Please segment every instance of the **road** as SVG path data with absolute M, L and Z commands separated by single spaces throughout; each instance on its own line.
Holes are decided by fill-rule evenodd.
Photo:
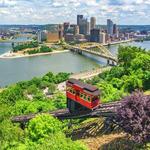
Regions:
M 70 78 L 79 79 L 90 79 L 98 75 L 99 74 L 105 72 L 103 71 L 107 71 L 111 69 L 110 65 L 109 67 L 105 67 L 96 69 L 91 71 L 89 71 L 78 73 L 71 75 Z M 60 91 L 64 92 L 66 88 L 66 82 L 63 82 L 59 84 L 58 85 L 57 89 Z

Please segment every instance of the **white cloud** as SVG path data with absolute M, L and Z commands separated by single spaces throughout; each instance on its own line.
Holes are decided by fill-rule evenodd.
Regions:
M 115 20 L 119 20 L 118 22 L 122 24 L 150 24 L 150 21 L 145 14 L 149 11 L 150 5 L 150 0 L 96 0 L 0 0 L 0 18 L 4 18 L 0 20 L 0 24 L 4 24 L 5 23 L 9 24 L 13 23 L 26 24 L 35 23 L 39 24 L 50 23 L 59 23 L 67 21 L 70 21 L 74 23 L 76 22 L 76 15 L 79 14 L 83 14 L 87 16 L 88 17 L 92 16 L 96 16 L 99 24 L 100 23 L 102 24 L 106 23 L 106 19 L 109 17 Z M 142 17 L 142 20 L 139 20 L 140 17 Z M 130 21 L 133 20 L 133 23 Z

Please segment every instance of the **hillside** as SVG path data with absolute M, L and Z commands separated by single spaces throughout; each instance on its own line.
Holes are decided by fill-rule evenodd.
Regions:
M 31 120 L 26 124 L 16 124 L 11 122 L 11 118 L 14 116 L 35 113 L 41 113 L 66 108 L 66 97 L 64 94 L 57 90 L 57 84 L 66 81 L 69 77 L 70 74 L 66 73 L 60 73 L 56 75 L 50 72 L 41 78 L 34 78 L 29 81 L 24 81 L 10 86 L 0 91 L 0 145 L 2 150 L 33 150 L 37 149 L 46 150 L 71 150 L 87 150 L 85 149 L 94 150 L 99 149 L 112 150 L 119 149 L 123 150 L 134 149 L 145 149 L 144 144 L 135 144 L 125 132 L 121 128 L 117 128 L 113 131 L 109 131 L 103 128 L 105 118 L 95 119 L 79 119 L 70 121 L 68 120 L 61 121 L 46 114 L 42 114 Z M 150 89 L 150 53 L 140 48 L 134 47 L 120 47 L 118 57 L 119 61 L 118 66 L 114 67 L 109 71 L 103 73 L 86 82 L 96 86 L 101 90 L 101 102 L 104 103 L 121 100 L 123 97 L 128 96 L 133 92 L 137 90 L 144 91 L 148 96 Z

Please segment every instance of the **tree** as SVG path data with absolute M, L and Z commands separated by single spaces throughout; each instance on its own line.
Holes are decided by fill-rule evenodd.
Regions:
M 122 64 L 125 68 L 126 69 L 131 65 L 131 61 L 135 58 L 137 58 L 135 57 L 141 53 L 143 53 L 143 54 L 147 52 L 143 49 L 139 47 L 131 46 L 120 46 L 118 50 L 118 58 L 119 64 Z
M 34 141 L 36 142 L 41 141 L 45 138 L 49 137 L 52 133 L 52 135 L 57 133 L 61 132 L 62 128 L 62 123 L 58 120 L 49 115 L 43 114 L 44 115 L 39 115 L 35 118 L 30 121 L 28 127 L 27 131 L 29 139 L 34 142 Z
M 15 104 L 16 101 L 24 98 L 23 91 L 19 86 L 15 85 L 12 86 L 4 90 L 0 93 L 0 102 L 3 103 L 10 104 L 8 105 L 13 104 L 11 105 Z
M 118 88 L 115 88 L 110 84 L 105 81 L 102 82 L 97 84 L 97 86 L 101 91 L 101 98 L 102 102 L 107 102 L 119 100 L 123 94 L 123 92 L 122 91 L 117 89 Z
M 131 76 L 126 76 L 126 75 L 122 77 L 124 91 L 126 92 L 130 92 L 130 93 L 136 90 L 137 89 L 142 89 L 143 87 L 143 83 L 142 79 L 137 76 L 139 75 L 133 74 L 129 75 Z
M 48 89 L 49 94 L 53 94 L 56 90 L 56 85 L 54 83 L 50 83 Z
M 143 70 L 143 71 L 150 70 L 150 55 L 146 54 L 141 54 L 137 55 L 137 57 L 131 61 L 131 68 L 134 70 L 140 69 L 139 68 Z
M 143 93 L 138 91 L 139 92 L 135 92 L 129 96 L 125 97 L 122 101 L 122 104 L 120 108 L 118 109 L 117 114 L 117 120 L 119 124 L 123 129 L 124 131 L 132 136 L 133 140 L 139 143 L 145 143 L 150 142 L 150 94 L 149 96 L 145 96 Z

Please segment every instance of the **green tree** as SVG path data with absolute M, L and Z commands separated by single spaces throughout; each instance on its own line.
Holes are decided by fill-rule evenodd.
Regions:
M 62 131 L 62 123 L 58 120 L 49 115 L 43 114 L 44 115 L 39 115 L 35 118 L 30 121 L 27 129 L 28 136 L 30 140 L 34 142 L 34 141 L 37 142 L 44 140 L 44 138 L 48 138 L 51 135 L 58 133 Z
M 56 90 L 56 85 L 54 83 L 50 83 L 48 89 L 49 94 L 54 94 L 54 93 Z
M 20 99 L 23 99 L 24 98 L 23 91 L 19 86 L 15 85 L 12 86 L 4 90 L 0 93 L 0 97 L 1 103 L 12 104 L 12 105 L 15 104 L 16 101 Z

